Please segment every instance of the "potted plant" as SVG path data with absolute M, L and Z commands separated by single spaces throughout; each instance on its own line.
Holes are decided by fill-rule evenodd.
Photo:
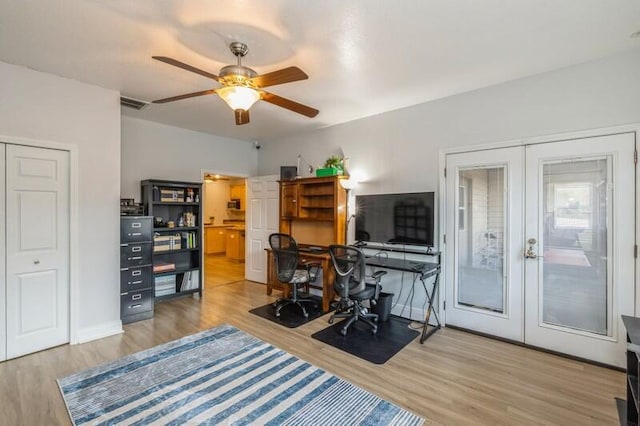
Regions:
M 323 168 L 318 168 L 316 171 L 316 176 L 322 176 L 343 175 L 343 159 L 337 156 L 333 155 L 328 158 L 325 162 Z

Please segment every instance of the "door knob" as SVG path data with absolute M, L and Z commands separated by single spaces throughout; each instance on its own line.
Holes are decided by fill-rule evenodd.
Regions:
M 538 256 L 534 248 L 537 242 L 536 238 L 531 238 L 527 240 L 528 247 L 525 251 L 523 256 L 527 259 L 535 259 L 544 257 L 542 256 Z

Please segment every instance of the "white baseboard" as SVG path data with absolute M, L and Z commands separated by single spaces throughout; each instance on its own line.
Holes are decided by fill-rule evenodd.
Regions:
M 122 323 L 120 320 L 110 322 L 101 324 L 91 327 L 79 330 L 78 335 L 78 342 L 71 342 L 75 344 L 83 343 L 122 333 L 123 332 Z

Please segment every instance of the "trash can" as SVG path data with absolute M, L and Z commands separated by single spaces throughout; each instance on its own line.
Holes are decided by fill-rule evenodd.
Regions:
M 389 320 L 389 316 L 391 312 L 392 305 L 393 299 L 394 294 L 381 292 L 375 305 L 373 305 L 371 311 L 374 313 L 378 314 L 378 321 L 382 321 L 385 322 Z

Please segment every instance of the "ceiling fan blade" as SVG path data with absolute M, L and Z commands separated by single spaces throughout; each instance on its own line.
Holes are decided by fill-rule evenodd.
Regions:
M 316 116 L 319 112 L 318 110 L 302 104 L 296 102 L 286 98 L 281 97 L 265 91 L 260 91 L 261 99 L 265 101 L 281 107 L 306 116 L 312 118 Z
M 235 116 L 236 125 L 241 125 L 249 123 L 249 111 L 241 109 L 237 109 L 233 111 Z
M 180 95 L 172 97 L 152 101 L 152 103 L 164 103 L 185 99 L 200 96 L 212 94 L 216 93 L 215 89 L 211 89 L 209 90 L 202 91 L 186 94 Z
M 168 57 L 160 56 L 152 56 L 153 59 L 175 66 L 179 68 L 184 69 L 203 76 L 214 80 L 219 81 L 219 77 L 216 75 L 199 69 L 192 66 L 176 60 Z
M 248 81 L 253 84 L 258 88 L 262 88 L 296 81 L 308 79 L 308 75 L 299 68 L 294 66 L 287 68 L 256 76 Z

